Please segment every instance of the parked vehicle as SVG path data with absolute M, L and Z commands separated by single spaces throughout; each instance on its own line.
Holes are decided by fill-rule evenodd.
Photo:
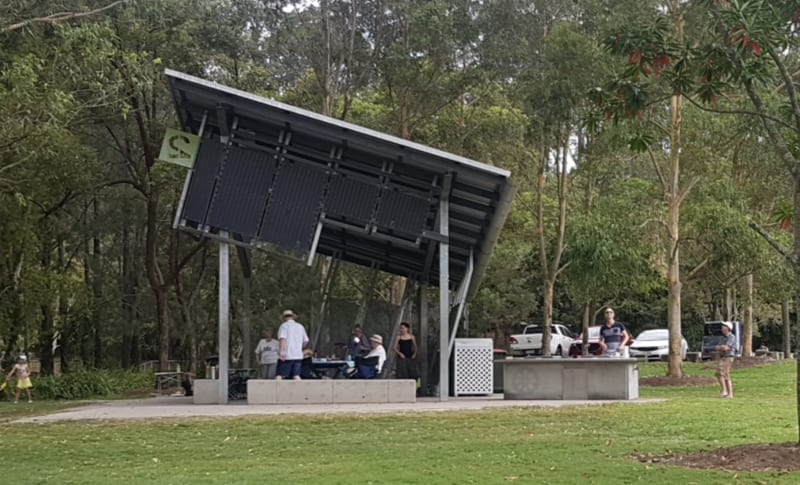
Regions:
M 664 356 L 669 355 L 669 331 L 665 329 L 644 330 L 639 334 L 629 349 L 630 357 L 635 358 L 643 358 L 647 360 L 659 360 Z M 688 351 L 688 343 L 683 337 L 681 340 L 681 348 L 680 352 L 681 360 L 684 360 Z
M 721 343 L 723 335 L 722 330 L 722 321 L 710 321 L 704 323 L 704 335 L 702 341 L 702 347 L 701 351 L 703 360 L 713 358 L 713 354 L 717 352 L 716 347 Z M 738 357 L 742 356 L 743 336 L 742 324 L 736 321 L 732 321 L 733 327 L 732 331 L 735 341 L 734 355 Z
M 593 326 L 588 328 L 588 354 L 597 356 L 602 354 L 602 349 L 599 342 L 600 332 L 600 326 Z M 581 333 L 576 338 L 569 347 L 568 354 L 571 357 L 579 357 L 583 355 L 583 334 Z
M 526 325 L 522 334 L 512 335 L 509 340 L 511 353 L 515 356 L 534 355 L 542 355 L 542 341 L 544 328 L 543 325 L 535 324 L 531 325 Z M 551 327 L 552 331 L 551 346 L 551 355 L 556 356 L 560 356 L 565 355 L 574 339 L 574 335 L 565 325 L 558 323 L 553 323 Z

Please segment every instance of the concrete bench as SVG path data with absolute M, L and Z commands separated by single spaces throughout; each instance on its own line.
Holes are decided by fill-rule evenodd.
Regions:
M 316 380 L 273 380 L 251 379 L 247 383 L 248 404 L 331 404 L 354 403 L 411 403 L 416 402 L 416 381 L 408 379 L 387 379 L 365 380 L 330 379 Z

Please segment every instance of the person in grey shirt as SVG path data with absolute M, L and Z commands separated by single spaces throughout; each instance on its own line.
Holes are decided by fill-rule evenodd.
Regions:
M 265 329 L 263 337 L 259 342 L 255 350 L 258 361 L 260 365 L 262 379 L 274 379 L 276 375 L 278 359 L 279 341 L 273 338 L 273 333 L 271 329 Z
M 723 338 L 721 343 L 716 346 L 716 350 L 720 353 L 720 357 L 717 370 L 715 374 L 720 385 L 721 391 L 720 397 L 732 399 L 733 395 L 732 381 L 730 376 L 730 372 L 734 358 L 735 338 L 732 332 L 733 326 L 732 322 L 722 322 L 722 328 Z

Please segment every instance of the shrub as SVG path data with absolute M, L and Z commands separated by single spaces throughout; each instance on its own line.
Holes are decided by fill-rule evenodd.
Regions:
M 51 376 L 40 377 L 33 380 L 34 391 L 38 399 L 64 399 L 68 400 L 83 399 L 95 397 L 110 397 L 134 390 L 151 388 L 153 384 L 153 373 L 116 370 L 77 370 L 57 377 Z

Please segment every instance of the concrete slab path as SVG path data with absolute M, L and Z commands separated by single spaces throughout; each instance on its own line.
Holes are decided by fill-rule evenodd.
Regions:
M 249 405 L 244 402 L 225 405 L 195 405 L 189 397 L 157 397 L 148 399 L 108 401 L 45 415 L 19 419 L 12 423 L 51 423 L 63 421 L 102 420 L 127 420 L 172 418 L 263 416 L 288 415 L 397 414 L 461 411 L 474 411 L 488 409 L 532 407 L 549 408 L 572 406 L 593 406 L 611 404 L 644 404 L 664 401 L 660 399 L 641 399 L 633 401 L 605 401 L 601 400 L 581 401 L 527 401 L 505 400 L 500 393 L 491 397 L 460 397 L 441 402 L 435 398 L 419 398 L 416 403 L 378 404 L 330 404 L 318 405 L 310 404 L 288 405 Z

